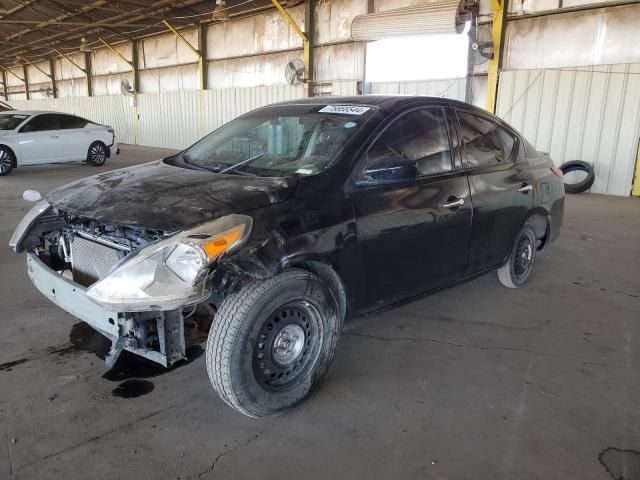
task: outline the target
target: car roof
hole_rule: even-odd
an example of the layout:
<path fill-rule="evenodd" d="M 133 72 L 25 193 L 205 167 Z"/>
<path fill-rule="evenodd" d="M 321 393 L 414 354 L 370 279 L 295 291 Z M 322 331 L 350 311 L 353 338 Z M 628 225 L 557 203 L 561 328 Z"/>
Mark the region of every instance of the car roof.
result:
<path fill-rule="evenodd" d="M 321 96 L 291 100 L 277 103 L 277 105 L 294 105 L 298 104 L 321 105 L 341 104 L 352 105 L 360 105 L 376 107 L 385 113 L 389 113 L 403 106 L 418 102 L 442 104 L 453 107 L 463 107 L 481 112 L 485 114 L 490 114 L 489 112 L 473 105 L 460 101 L 441 97 L 427 96 L 403 95 L 357 95 L 353 96 Z"/>
<path fill-rule="evenodd" d="M 1 114 L 8 114 L 29 115 L 33 115 L 47 113 L 54 113 L 58 114 L 63 112 L 44 111 L 36 110 L 9 110 L 1 112 L 0 113 Z"/>

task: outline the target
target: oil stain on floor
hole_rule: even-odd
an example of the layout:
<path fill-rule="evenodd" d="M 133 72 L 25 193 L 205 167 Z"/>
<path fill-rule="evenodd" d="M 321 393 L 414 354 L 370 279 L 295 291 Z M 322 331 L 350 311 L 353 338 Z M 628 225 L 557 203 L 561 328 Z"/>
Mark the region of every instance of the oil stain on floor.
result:
<path fill-rule="evenodd" d="M 202 355 L 205 350 L 199 345 L 187 347 L 186 354 L 187 359 L 175 363 L 172 367 L 167 368 L 126 351 L 122 352 L 112 369 L 106 372 L 102 377 L 107 380 L 114 381 L 120 381 L 133 378 L 149 378 L 164 374 L 191 363 Z"/>
<path fill-rule="evenodd" d="M 0 364 L 0 371 L 12 371 L 13 367 L 24 363 L 28 361 L 30 359 L 25 358 L 13 361 Z"/>
<path fill-rule="evenodd" d="M 613 480 L 640 480 L 640 452 L 633 450 L 625 450 L 612 447 L 608 447 L 599 454 L 598 459 Z"/>
<path fill-rule="evenodd" d="M 113 396 L 121 398 L 135 398 L 150 393 L 154 388 L 154 384 L 151 382 L 146 380 L 130 379 L 121 383 L 111 392 Z"/>
<path fill-rule="evenodd" d="M 84 322 L 78 322 L 72 326 L 69 336 L 69 345 L 59 348 L 50 349 L 48 354 L 61 356 L 62 355 L 75 354 L 83 352 L 95 353 L 99 358 L 104 359 L 110 348 L 111 343 L 108 339 Z"/>

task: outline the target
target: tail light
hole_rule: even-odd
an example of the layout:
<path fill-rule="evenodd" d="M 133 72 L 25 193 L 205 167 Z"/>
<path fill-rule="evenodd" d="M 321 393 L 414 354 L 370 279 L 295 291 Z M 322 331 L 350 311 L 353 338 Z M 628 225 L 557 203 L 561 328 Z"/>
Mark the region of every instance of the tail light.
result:
<path fill-rule="evenodd" d="M 107 127 L 107 131 L 112 134 L 115 134 L 115 132 L 113 128 L 109 127 L 108 129 Z"/>
<path fill-rule="evenodd" d="M 561 169 L 557 167 L 553 166 L 554 167 L 550 167 L 550 170 L 557 176 L 562 179 L 563 177 L 563 173 Z"/>

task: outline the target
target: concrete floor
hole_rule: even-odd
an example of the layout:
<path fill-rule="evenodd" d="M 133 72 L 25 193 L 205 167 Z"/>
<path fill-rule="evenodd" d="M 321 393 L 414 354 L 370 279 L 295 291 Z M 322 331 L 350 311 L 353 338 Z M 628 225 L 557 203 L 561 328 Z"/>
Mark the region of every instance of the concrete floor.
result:
<path fill-rule="evenodd" d="M 0 479 L 185 479 L 198 478 L 501 479 L 640 479 L 639 453 L 616 451 L 640 449 L 640 200 L 586 195 L 568 197 L 564 231 L 554 247 L 538 256 L 536 271 L 525 289 L 511 290 L 501 287 L 493 273 L 405 306 L 351 323 L 342 337 L 337 357 L 324 384 L 307 403 L 288 415 L 275 419 L 253 420 L 234 413 L 219 400 L 209 385 L 202 356 L 170 372 L 142 366 L 134 361 L 125 362 L 107 376 L 105 366 L 92 350 L 99 349 L 100 339 L 37 293 L 26 278 L 24 257 L 13 255 L 6 246 L 13 228 L 29 206 L 20 196 L 25 187 L 44 191 L 100 171 L 84 165 L 22 168 L 0 181 L 0 201 L 3 206 L 0 228 L 0 407 Z M 122 146 L 123 153 L 104 168 L 114 168 L 159 158 L 163 150 Z M 119 398 L 111 392 L 129 377 L 145 378 L 154 391 L 136 398 Z"/>

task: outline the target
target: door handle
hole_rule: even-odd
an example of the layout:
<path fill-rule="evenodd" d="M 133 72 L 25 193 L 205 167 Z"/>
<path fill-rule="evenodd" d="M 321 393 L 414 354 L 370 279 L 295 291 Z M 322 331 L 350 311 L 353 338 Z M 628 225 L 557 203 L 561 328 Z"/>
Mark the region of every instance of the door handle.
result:
<path fill-rule="evenodd" d="M 446 203 L 443 204 L 443 208 L 454 208 L 462 206 L 465 202 L 464 199 L 459 198 L 461 199 L 452 199 Z"/>
<path fill-rule="evenodd" d="M 525 194 L 533 190 L 533 186 L 529 184 L 524 184 L 517 190 L 520 192 Z"/>
<path fill-rule="evenodd" d="M 55 135 L 53 136 L 52 136 L 49 138 L 56 139 L 60 137 L 56 135 Z"/>

